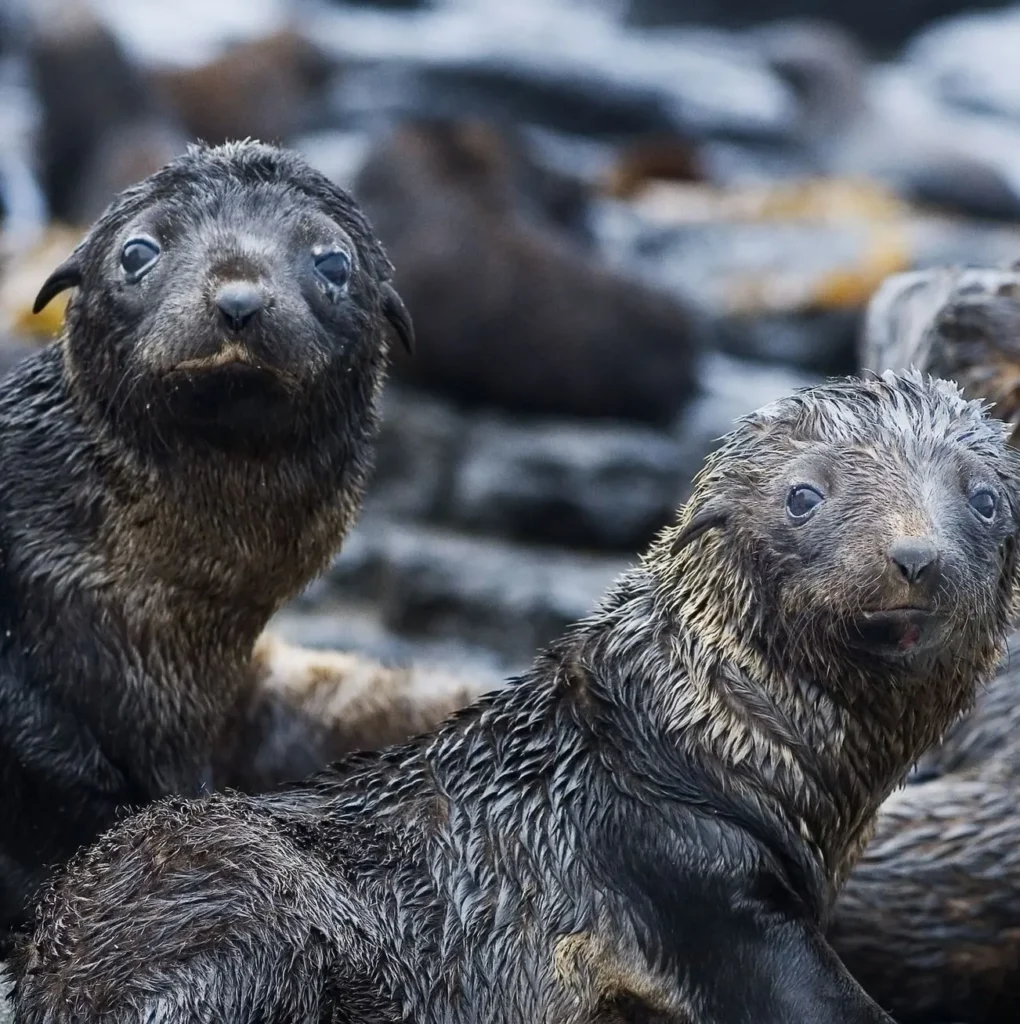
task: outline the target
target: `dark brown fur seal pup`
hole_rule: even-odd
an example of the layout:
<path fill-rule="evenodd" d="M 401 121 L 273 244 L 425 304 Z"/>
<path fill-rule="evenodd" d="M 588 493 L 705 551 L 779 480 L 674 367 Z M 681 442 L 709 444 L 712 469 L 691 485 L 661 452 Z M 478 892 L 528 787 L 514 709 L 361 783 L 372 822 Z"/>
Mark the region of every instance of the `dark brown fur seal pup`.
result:
<path fill-rule="evenodd" d="M 211 61 L 198 67 L 155 69 L 150 75 L 154 88 L 190 135 L 212 144 L 249 136 L 283 143 L 311 125 L 334 68 L 326 54 L 294 30 L 282 30 L 265 37 L 236 44 Z"/>
<path fill-rule="evenodd" d="M 413 360 L 394 360 L 394 373 L 467 405 L 491 405 L 517 411 L 585 417 L 613 417 L 661 423 L 670 420 L 695 391 L 696 315 L 676 298 L 632 280 L 600 262 L 527 206 L 515 181 L 515 160 L 500 132 L 483 122 L 422 121 L 403 125 L 375 148 L 359 173 L 354 188 L 397 266 L 396 283 L 414 319 L 420 344 Z"/>
<path fill-rule="evenodd" d="M 277 795 L 165 801 L 110 832 L 62 877 L 44 900 L 38 931 L 16 961 L 18 1021 L 287 1021 L 696 1021 L 801 1024 L 890 1021 L 845 971 L 819 931 L 826 905 L 865 842 L 875 811 L 920 753 L 935 742 L 999 660 L 1015 590 L 1019 455 L 1005 445 L 1004 428 L 949 384 L 913 375 L 829 383 L 772 405 L 747 418 L 709 461 L 678 526 L 665 531 L 641 564 L 623 576 L 598 609 L 537 660 L 529 674 L 457 715 L 436 733 L 381 753 L 361 756 Z"/>
<path fill-rule="evenodd" d="M 196 794 L 218 785 L 262 785 L 302 775 L 362 742 L 362 728 L 352 722 L 354 744 L 295 727 L 305 713 L 307 664 L 297 674 L 294 709 L 280 696 L 280 659 L 252 659 L 253 645 L 272 613 L 327 564 L 358 512 L 390 336 L 411 343 L 412 326 L 390 280 L 391 265 L 351 197 L 291 153 L 249 143 L 195 149 L 121 195 L 41 289 L 36 307 L 74 285 L 62 340 L 17 364 L 0 391 L 0 819 L 0 927 L 17 922 L 34 887 L 59 863 L 111 823 L 118 812 L 171 793 Z M 421 716 L 397 707 L 382 740 L 421 729 Z M 446 715 L 452 704 L 439 701 L 434 716 Z"/>

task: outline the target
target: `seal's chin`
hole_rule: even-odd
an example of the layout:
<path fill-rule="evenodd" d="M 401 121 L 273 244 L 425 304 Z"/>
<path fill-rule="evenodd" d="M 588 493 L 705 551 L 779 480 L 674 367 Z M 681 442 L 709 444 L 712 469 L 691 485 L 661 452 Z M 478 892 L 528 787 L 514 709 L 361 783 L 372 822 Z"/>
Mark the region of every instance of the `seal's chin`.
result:
<path fill-rule="evenodd" d="M 942 619 L 928 608 L 902 607 L 865 611 L 855 620 L 851 631 L 850 642 L 854 646 L 885 657 L 908 657 L 929 649 L 936 645 L 940 639 Z"/>
<path fill-rule="evenodd" d="M 292 390 L 280 375 L 263 366 L 242 360 L 195 361 L 180 364 L 163 376 L 169 412 L 177 422 L 209 433 L 211 439 L 261 439 L 288 426 L 293 415 Z"/>

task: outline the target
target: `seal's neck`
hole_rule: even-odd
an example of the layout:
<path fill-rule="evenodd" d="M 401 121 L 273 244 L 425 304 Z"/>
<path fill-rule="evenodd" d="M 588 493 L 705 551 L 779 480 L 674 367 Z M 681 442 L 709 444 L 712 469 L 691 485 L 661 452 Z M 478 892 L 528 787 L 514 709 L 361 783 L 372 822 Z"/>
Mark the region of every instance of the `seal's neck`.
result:
<path fill-rule="evenodd" d="M 760 610 L 745 600 L 731 578 L 724 588 L 693 561 L 668 590 L 649 567 L 632 570 L 579 632 L 569 657 L 586 665 L 616 713 L 638 719 L 660 739 L 652 748 L 678 751 L 686 762 L 706 766 L 733 798 L 746 804 L 750 816 L 760 816 L 763 803 L 784 817 L 789 831 L 807 844 L 834 892 L 867 840 L 880 803 L 901 781 L 919 754 L 936 740 L 971 698 L 981 673 L 973 666 L 945 679 L 909 678 L 904 672 L 860 676 L 848 691 L 843 664 L 832 664 L 830 677 L 775 665 L 750 642 Z M 783 660 L 782 648 L 773 648 L 772 660 Z"/>
<path fill-rule="evenodd" d="M 7 492 L 2 499 L 8 576 L 51 596 L 49 604 L 78 603 L 97 609 L 95 616 L 127 635 L 133 650 L 165 662 L 184 658 L 194 662 L 201 652 L 220 652 L 222 658 L 245 657 L 273 612 L 325 566 L 355 516 L 366 466 L 364 452 L 314 453 L 313 458 L 245 458 L 210 449 L 185 450 L 160 460 L 146 459 L 88 418 L 69 387 L 55 347 L 26 362 L 33 364 L 8 380 L 8 391 L 0 404 L 0 432 Z"/>

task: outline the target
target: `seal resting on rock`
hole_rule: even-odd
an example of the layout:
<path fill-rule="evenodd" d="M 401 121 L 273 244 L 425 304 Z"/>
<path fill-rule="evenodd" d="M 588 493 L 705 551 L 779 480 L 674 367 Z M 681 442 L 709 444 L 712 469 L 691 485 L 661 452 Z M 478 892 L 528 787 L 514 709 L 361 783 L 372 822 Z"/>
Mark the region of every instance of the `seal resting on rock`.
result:
<path fill-rule="evenodd" d="M 413 360 L 394 360 L 394 374 L 468 406 L 489 405 L 513 411 L 592 418 L 617 418 L 658 423 L 668 423 L 696 391 L 696 361 L 703 329 L 694 310 L 673 296 L 632 279 L 602 263 L 554 224 L 554 216 L 537 212 L 528 191 L 542 193 L 543 176 L 527 173 L 527 162 L 511 140 L 490 124 L 474 121 L 424 120 L 402 124 L 371 152 L 353 187 L 397 266 L 396 284 L 413 315 L 420 344 Z M 546 191 L 550 209 L 556 205 L 553 193 Z"/>
<path fill-rule="evenodd" d="M 110 831 L 48 889 L 34 936 L 16 958 L 16 1010 L 20 1023 L 148 1020 L 369 1021 L 695 1021 L 805 1024 L 890 1021 L 854 981 L 821 935 L 825 908 L 865 842 L 878 807 L 921 753 L 936 741 L 993 670 L 1003 649 L 1015 584 L 1019 455 L 1005 444 L 1004 428 L 944 381 L 890 374 L 880 379 L 834 381 L 766 406 L 742 421 L 704 468 L 677 526 L 665 530 L 638 566 L 623 575 L 596 610 L 538 658 L 528 674 L 455 715 L 435 732 L 382 752 L 354 757 L 273 795 L 164 800 Z"/>
<path fill-rule="evenodd" d="M 412 324 L 390 280 L 392 268 L 363 215 L 349 196 L 293 154 L 256 143 L 194 148 L 118 198 L 41 288 L 35 309 L 73 286 L 62 339 L 17 363 L 0 389 L 0 818 L 0 930 L 18 924 L 33 892 L 51 870 L 129 809 L 170 794 L 195 795 L 220 786 L 264 787 L 303 775 L 366 743 L 366 725 L 330 713 L 328 730 L 307 721 L 323 698 L 308 682 L 331 674 L 340 688 L 352 667 L 324 654 L 294 662 L 293 652 L 264 642 L 253 660 L 253 648 L 271 615 L 329 563 L 360 507 L 390 338 L 412 343 Z M 395 711 L 377 737 L 383 743 L 407 737 L 476 695 L 453 687 L 444 700 L 432 689 L 427 709 L 414 707 L 408 677 L 396 674 L 387 690 Z M 378 723 L 378 707 L 352 698 L 349 709 L 363 708 Z"/>

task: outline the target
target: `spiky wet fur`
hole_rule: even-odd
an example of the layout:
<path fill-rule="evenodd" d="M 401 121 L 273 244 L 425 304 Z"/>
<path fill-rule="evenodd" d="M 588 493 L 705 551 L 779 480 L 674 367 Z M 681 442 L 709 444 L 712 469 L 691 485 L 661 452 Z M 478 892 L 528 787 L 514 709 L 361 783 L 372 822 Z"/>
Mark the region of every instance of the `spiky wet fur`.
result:
<path fill-rule="evenodd" d="M 5 378 L 0 396 L 0 820 L 0 928 L 18 921 L 32 892 L 49 871 L 111 824 L 119 813 L 171 793 L 194 795 L 238 780 L 238 765 L 222 764 L 225 730 L 262 722 L 251 649 L 272 613 L 327 564 L 357 514 L 369 464 L 395 300 L 387 285 L 392 269 L 370 227 L 350 197 L 291 153 L 248 141 L 216 148 L 197 147 L 116 199 L 73 254 L 74 274 L 56 274 L 81 285 L 69 302 L 63 338 L 22 362 Z M 296 300 L 277 306 L 259 340 L 283 339 L 298 392 L 294 415 L 270 436 L 236 436 L 232 445 L 180 426 L 167 408 L 168 386 L 140 360 L 134 324 L 144 324 L 150 358 L 193 343 L 192 328 L 210 321 L 204 296 L 170 285 L 165 302 L 138 302 L 139 319 L 124 321 L 125 286 L 114 272 L 125 225 L 159 202 L 174 209 L 173 223 L 189 225 L 178 246 L 182 262 L 218 237 L 221 214 L 247 220 L 253 235 L 285 205 L 330 220 L 351 241 L 356 269 L 347 301 L 329 324 L 316 319 Z M 236 741 L 242 757 L 250 761 L 269 739 L 254 732 Z"/>
<path fill-rule="evenodd" d="M 889 1021 L 847 974 L 818 931 L 835 888 L 854 860 L 878 807 L 922 751 L 939 737 L 999 660 L 1014 595 L 1017 467 L 1002 430 L 949 385 L 910 375 L 829 384 L 766 408 L 740 425 L 704 470 L 678 526 L 665 531 L 641 563 L 622 577 L 597 610 L 538 659 L 529 674 L 454 716 L 438 732 L 389 750 L 348 760 L 303 784 L 259 799 L 229 795 L 157 804 L 104 836 L 47 891 L 35 937 L 18 954 L 16 1005 L 20 1024 L 62 1021 L 442 1022 L 455 1021 L 745 1021 L 750 1007 L 758 1024 Z M 842 619 L 859 611 L 867 586 L 835 570 L 814 582 L 785 563 L 768 542 L 761 488 L 802 438 L 830 446 L 879 446 L 924 471 L 949 439 L 975 453 L 1006 490 L 1008 518 L 987 549 L 961 565 L 945 600 L 957 640 L 918 660 L 868 660 L 845 647 Z M 889 496 L 892 468 L 854 496 L 870 513 L 832 541 L 852 566 L 880 531 L 875 494 Z M 685 544 L 698 521 L 713 527 Z"/>

